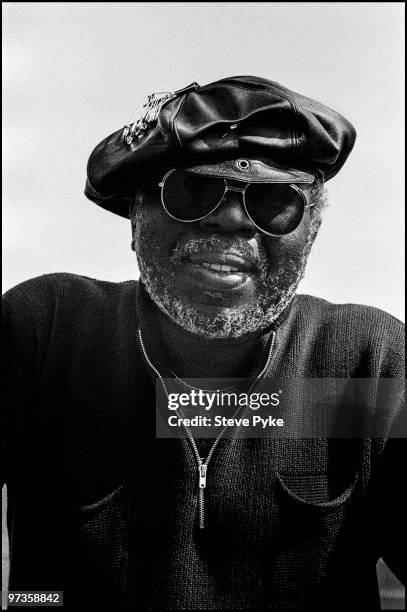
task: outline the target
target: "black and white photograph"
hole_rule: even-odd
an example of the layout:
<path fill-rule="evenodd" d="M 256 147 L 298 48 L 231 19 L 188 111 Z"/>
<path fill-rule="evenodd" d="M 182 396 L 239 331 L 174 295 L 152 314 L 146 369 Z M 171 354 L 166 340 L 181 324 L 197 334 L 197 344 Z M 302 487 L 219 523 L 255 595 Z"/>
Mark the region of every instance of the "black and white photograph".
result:
<path fill-rule="evenodd" d="M 3 210 L 2 607 L 55 607 L 67 610 L 405 610 L 404 498 L 407 422 L 405 403 L 404 266 L 405 3 L 389 2 L 3 2 Z"/>

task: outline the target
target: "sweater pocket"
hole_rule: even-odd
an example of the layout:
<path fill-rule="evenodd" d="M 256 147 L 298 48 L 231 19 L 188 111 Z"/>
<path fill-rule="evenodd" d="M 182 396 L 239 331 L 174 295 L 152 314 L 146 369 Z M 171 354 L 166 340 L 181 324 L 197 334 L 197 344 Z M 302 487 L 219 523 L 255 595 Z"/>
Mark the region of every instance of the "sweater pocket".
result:
<path fill-rule="evenodd" d="M 76 512 L 78 543 L 78 579 L 85 581 L 87 592 L 92 593 L 92 605 L 96 605 L 99 592 L 102 601 L 120 602 L 124 599 L 127 586 L 127 577 L 129 561 L 129 527 L 131 511 L 130 507 L 131 499 L 126 484 L 121 484 L 102 498 L 88 505 L 77 507 Z"/>
<path fill-rule="evenodd" d="M 119 485 L 119 486 L 102 498 L 90 504 L 81 506 L 79 509 L 83 516 L 90 516 L 91 513 L 100 509 L 102 509 L 108 505 L 113 500 L 122 493 L 124 488 L 124 484 Z"/>
<path fill-rule="evenodd" d="M 288 593 L 299 595 L 305 593 L 316 593 L 325 579 L 328 565 L 340 549 L 344 550 L 348 549 L 347 540 L 352 531 L 353 509 L 357 493 L 358 473 L 353 474 L 342 489 L 331 497 L 329 479 L 327 473 L 311 474 L 280 474 L 276 476 L 275 500 L 278 514 L 278 536 L 273 555 L 273 563 L 268 566 L 266 583 L 274 585 L 283 601 Z"/>
<path fill-rule="evenodd" d="M 331 499 L 329 492 L 329 483 L 327 473 L 302 475 L 284 474 L 277 473 L 276 478 L 278 488 L 282 497 L 289 501 L 298 508 L 302 508 L 313 509 L 328 512 L 343 507 L 352 496 L 356 488 L 359 476 L 357 471 L 351 478 L 344 490 Z"/>
<path fill-rule="evenodd" d="M 309 539 L 315 542 L 323 538 L 326 547 L 335 540 L 343 529 L 350 511 L 356 490 L 359 475 L 357 471 L 350 479 L 346 486 L 332 498 L 330 494 L 329 480 L 327 473 L 302 475 L 286 474 L 276 474 L 276 495 L 280 517 L 284 530 L 288 530 L 293 536 L 302 541 Z"/>

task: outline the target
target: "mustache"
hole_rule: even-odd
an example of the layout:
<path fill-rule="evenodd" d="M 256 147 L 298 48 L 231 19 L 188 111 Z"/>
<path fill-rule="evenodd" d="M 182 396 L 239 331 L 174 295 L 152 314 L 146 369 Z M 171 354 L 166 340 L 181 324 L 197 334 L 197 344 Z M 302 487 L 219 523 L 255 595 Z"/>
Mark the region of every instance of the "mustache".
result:
<path fill-rule="evenodd" d="M 178 263 L 186 257 L 190 255 L 212 252 L 216 252 L 233 253 L 240 256 L 251 264 L 258 271 L 264 270 L 268 265 L 267 255 L 259 245 L 259 253 L 256 253 L 252 246 L 243 239 L 238 237 L 232 238 L 213 236 L 207 238 L 203 238 L 183 240 L 178 240 L 170 259 L 174 264 Z"/>

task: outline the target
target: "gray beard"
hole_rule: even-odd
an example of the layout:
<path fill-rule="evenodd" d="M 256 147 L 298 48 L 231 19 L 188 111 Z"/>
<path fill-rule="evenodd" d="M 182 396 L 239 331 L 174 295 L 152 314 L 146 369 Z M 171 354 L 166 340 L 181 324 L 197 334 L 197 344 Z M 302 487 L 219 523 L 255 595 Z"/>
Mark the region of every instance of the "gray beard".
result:
<path fill-rule="evenodd" d="M 241 253 L 247 258 L 250 249 L 244 241 L 239 239 L 228 240 L 215 236 L 207 239 L 191 240 L 184 244 L 176 246 L 167 269 L 160 253 L 160 245 L 155 242 L 154 234 L 143 214 L 143 206 L 139 206 L 134 214 L 135 232 L 134 238 L 141 280 L 147 292 L 158 308 L 174 322 L 185 330 L 207 338 L 237 338 L 266 329 L 274 322 L 290 303 L 304 274 L 307 260 L 317 229 L 312 225 L 304 248 L 292 258 L 281 262 L 277 270 L 272 271 L 267 261 L 266 253 L 261 250 L 257 258 L 250 250 L 251 259 L 259 268 L 260 289 L 257 303 L 248 307 L 226 308 L 219 314 L 212 316 L 184 303 L 176 293 L 174 266 L 183 256 L 203 251 L 207 252 L 221 247 L 225 250 L 232 249 Z M 215 291 L 207 291 L 212 296 L 217 296 Z"/>

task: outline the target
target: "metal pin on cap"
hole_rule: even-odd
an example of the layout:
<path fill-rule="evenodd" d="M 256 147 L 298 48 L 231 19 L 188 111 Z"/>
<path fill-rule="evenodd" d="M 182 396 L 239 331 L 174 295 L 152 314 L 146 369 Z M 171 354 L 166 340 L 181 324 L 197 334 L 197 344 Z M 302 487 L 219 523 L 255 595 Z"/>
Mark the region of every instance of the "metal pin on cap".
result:
<path fill-rule="evenodd" d="M 192 82 L 191 84 L 183 88 L 176 91 L 174 91 L 174 95 L 177 96 L 182 95 L 189 92 L 190 91 L 195 91 L 201 86 L 196 82 Z"/>
<path fill-rule="evenodd" d="M 238 161 L 237 159 L 237 164 L 238 168 L 242 170 L 246 170 L 248 169 L 250 165 L 248 161 L 245 159 L 239 159 Z"/>

